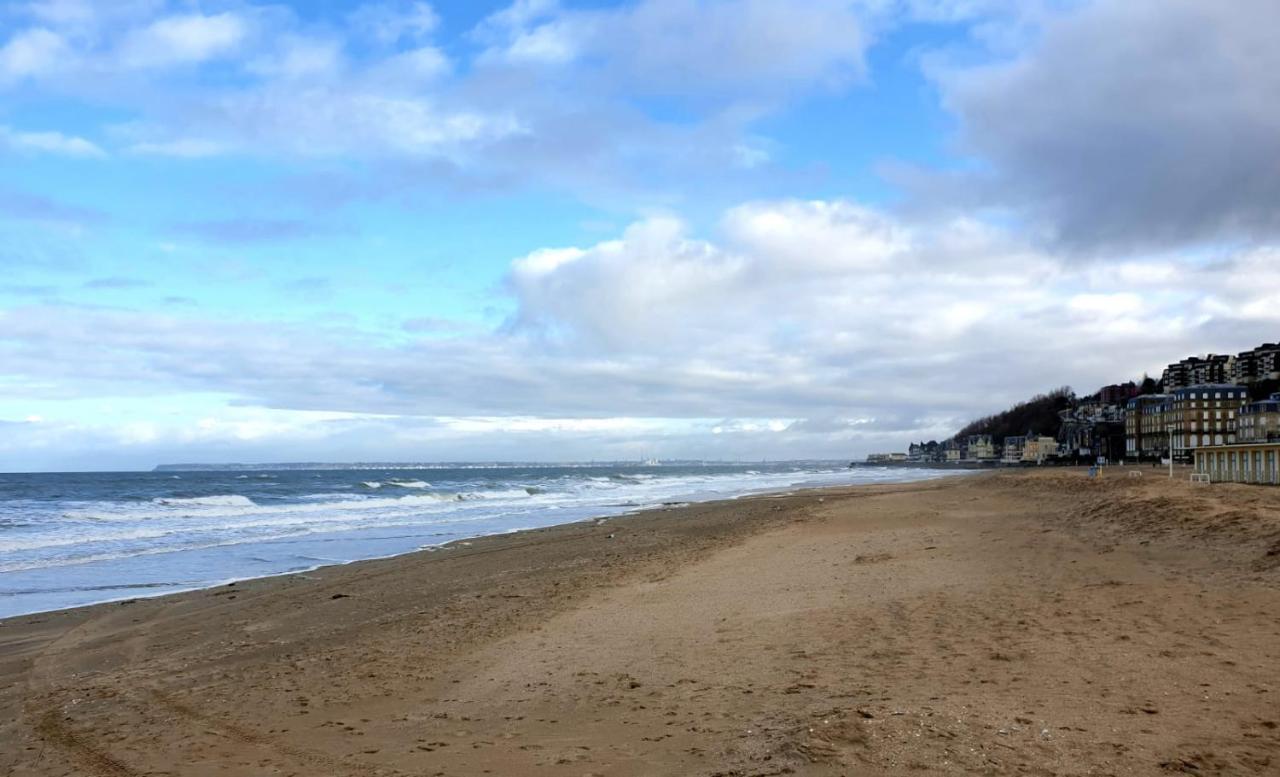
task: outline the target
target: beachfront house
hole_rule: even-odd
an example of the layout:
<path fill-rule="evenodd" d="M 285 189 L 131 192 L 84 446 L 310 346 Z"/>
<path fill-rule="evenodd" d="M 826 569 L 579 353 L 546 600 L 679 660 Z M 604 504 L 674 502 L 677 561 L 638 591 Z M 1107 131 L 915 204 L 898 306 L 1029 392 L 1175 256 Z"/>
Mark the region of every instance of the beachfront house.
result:
<path fill-rule="evenodd" d="M 1022 452 L 1022 462 L 1027 463 L 1034 463 L 1039 464 L 1049 458 L 1058 456 L 1058 447 L 1057 440 L 1053 437 L 1034 435 L 1025 436 Z"/>
<path fill-rule="evenodd" d="M 993 461 L 997 459 L 996 445 L 991 435 L 987 434 L 969 436 L 966 443 L 966 459 L 980 461 Z"/>
<path fill-rule="evenodd" d="M 1007 464 L 1020 464 L 1023 459 L 1023 451 L 1027 438 L 1024 436 L 1009 436 L 1004 439 L 1002 463 Z"/>

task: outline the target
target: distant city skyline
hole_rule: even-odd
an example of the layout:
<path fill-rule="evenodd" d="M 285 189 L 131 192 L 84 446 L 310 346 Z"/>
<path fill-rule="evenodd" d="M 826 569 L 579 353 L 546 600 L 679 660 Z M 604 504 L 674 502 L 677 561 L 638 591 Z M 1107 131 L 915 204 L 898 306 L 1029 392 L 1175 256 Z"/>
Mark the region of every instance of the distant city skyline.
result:
<path fill-rule="evenodd" d="M 1192 0 L 757 0 L 499 1 L 14 0 L 0 7 L 0 471 L 142 469 L 169 462 L 755 459 L 850 459 L 952 434 L 966 422 L 1066 383 L 1082 393 L 1149 374 L 1191 354 L 1234 354 L 1280 338 L 1280 52 L 1280 4 L 1263 0 L 1211 4 Z"/>

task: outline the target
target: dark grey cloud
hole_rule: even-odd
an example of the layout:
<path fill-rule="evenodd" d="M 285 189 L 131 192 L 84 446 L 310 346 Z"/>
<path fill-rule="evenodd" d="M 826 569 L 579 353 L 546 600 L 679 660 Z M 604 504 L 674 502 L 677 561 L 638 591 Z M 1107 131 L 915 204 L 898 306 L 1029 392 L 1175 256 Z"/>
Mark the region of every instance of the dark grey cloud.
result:
<path fill-rule="evenodd" d="M 942 178 L 925 174 L 939 200 L 954 207 L 999 207 L 1014 212 L 1059 245 L 1084 250 L 1177 246 L 1205 241 L 1239 242 L 1280 237 L 1280 49 L 1274 38 L 1280 26 L 1280 4 L 1270 0 L 1203 2 L 1199 0 L 1100 0 L 1068 6 L 1069 10 L 1049 17 L 1025 50 L 1009 61 L 977 67 L 939 67 L 935 71 L 946 106 L 959 118 L 961 149 L 977 158 L 985 172 Z"/>

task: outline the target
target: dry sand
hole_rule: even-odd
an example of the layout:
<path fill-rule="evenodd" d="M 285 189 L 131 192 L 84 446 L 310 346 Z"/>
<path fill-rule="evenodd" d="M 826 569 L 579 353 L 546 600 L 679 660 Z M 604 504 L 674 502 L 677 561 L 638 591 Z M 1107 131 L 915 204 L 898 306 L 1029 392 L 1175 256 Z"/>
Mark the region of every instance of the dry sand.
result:
<path fill-rule="evenodd" d="M 14 619 L 0 625 L 0 775 L 525 775 L 1200 774 L 1280 774 L 1280 490 L 1120 477 L 1113 469 L 1098 481 L 1075 470 L 1002 474 L 719 503 L 474 541 L 443 550 L 169 597 Z"/>

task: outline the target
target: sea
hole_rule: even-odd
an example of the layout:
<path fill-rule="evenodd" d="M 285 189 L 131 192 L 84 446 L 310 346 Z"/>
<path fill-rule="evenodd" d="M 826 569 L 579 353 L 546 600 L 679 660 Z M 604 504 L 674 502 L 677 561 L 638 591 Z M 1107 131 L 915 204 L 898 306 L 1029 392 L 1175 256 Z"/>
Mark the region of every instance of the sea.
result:
<path fill-rule="evenodd" d="M 952 473 L 929 469 L 849 467 L 839 461 L 759 464 L 461 465 L 250 469 L 93 473 L 0 474 L 0 618 L 209 587 L 243 579 L 302 572 L 322 566 L 397 555 L 465 539 L 629 513 L 662 506 L 813 487 L 930 479 Z"/>

